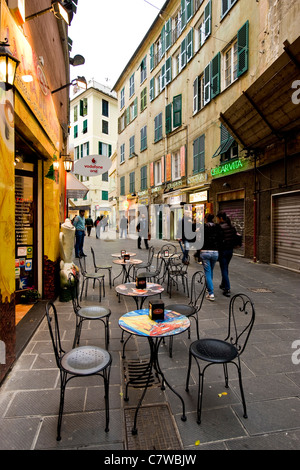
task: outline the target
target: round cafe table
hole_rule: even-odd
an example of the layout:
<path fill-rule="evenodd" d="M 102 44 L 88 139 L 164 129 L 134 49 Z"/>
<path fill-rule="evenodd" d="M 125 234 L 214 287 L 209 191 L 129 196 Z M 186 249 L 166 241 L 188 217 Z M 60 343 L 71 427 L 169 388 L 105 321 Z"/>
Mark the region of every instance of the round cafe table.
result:
<path fill-rule="evenodd" d="M 121 252 L 119 253 L 115 253 L 111 255 L 112 257 L 121 258 L 125 255 L 120 254 L 122 253 Z M 131 252 L 127 252 L 123 254 L 128 255 L 131 257 L 137 256 L 136 255 L 136 253 Z"/>
<path fill-rule="evenodd" d="M 161 294 L 164 290 L 164 289 L 160 284 L 156 284 L 147 282 L 146 284 L 146 288 L 142 289 L 138 289 L 135 282 L 128 282 L 130 283 L 121 284 L 115 287 L 118 296 L 123 295 L 132 297 L 135 300 L 137 309 L 142 309 L 144 302 L 148 296 L 153 296 L 157 294 Z"/>
<path fill-rule="evenodd" d="M 158 352 L 160 344 L 164 337 L 177 335 L 187 330 L 190 326 L 190 320 L 185 316 L 170 310 L 164 310 L 164 321 L 154 321 L 149 318 L 149 309 L 140 309 L 129 312 L 119 318 L 119 325 L 122 330 L 133 335 L 147 338 L 150 349 L 150 357 L 148 365 L 145 369 L 139 376 L 129 380 L 126 384 L 126 390 L 124 400 L 128 402 L 128 388 L 129 384 L 141 379 L 146 374 L 146 383 L 135 412 L 134 424 L 132 430 L 132 434 L 137 434 L 137 427 L 136 427 L 138 411 L 141 406 L 148 387 L 150 382 L 152 369 L 162 378 L 161 389 L 165 390 L 165 383 L 173 393 L 181 400 L 182 406 L 182 421 L 186 421 L 184 400 L 178 392 L 173 389 L 166 379 L 161 369 L 158 358 Z"/>
<path fill-rule="evenodd" d="M 122 266 L 122 270 L 121 270 L 120 274 L 113 279 L 113 284 L 114 286 L 114 281 L 123 274 L 123 283 L 126 283 L 129 278 L 129 271 L 131 267 L 131 266 L 140 264 L 144 261 L 137 259 L 131 258 L 128 260 L 124 261 L 124 259 L 119 259 L 113 260 L 113 263 Z"/>

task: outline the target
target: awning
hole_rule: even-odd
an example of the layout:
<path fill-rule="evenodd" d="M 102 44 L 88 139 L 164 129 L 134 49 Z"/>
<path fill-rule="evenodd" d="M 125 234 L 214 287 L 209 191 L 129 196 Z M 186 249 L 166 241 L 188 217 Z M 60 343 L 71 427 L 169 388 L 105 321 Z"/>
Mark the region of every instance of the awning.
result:
<path fill-rule="evenodd" d="M 66 195 L 67 199 L 72 198 L 84 198 L 89 191 L 89 189 L 82 183 L 71 173 L 67 173 L 67 193 Z"/>
<path fill-rule="evenodd" d="M 293 103 L 292 96 L 295 91 L 292 87 L 293 83 L 300 79 L 300 37 L 291 45 L 286 41 L 284 44 L 284 52 L 225 112 L 220 114 L 220 120 L 228 130 L 233 137 L 245 148 L 254 149 L 264 148 L 283 139 L 289 133 L 295 131 L 300 124 L 300 104 Z"/>

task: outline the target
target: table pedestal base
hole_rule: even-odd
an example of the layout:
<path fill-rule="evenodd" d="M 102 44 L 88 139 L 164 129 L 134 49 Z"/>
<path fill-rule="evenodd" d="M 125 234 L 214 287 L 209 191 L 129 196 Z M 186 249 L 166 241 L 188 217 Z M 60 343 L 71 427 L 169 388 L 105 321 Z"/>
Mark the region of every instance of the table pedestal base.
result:
<path fill-rule="evenodd" d="M 158 359 L 158 353 L 159 347 L 163 338 L 153 338 L 149 337 L 148 340 L 150 348 L 150 359 L 148 364 L 144 372 L 139 376 L 134 379 L 128 381 L 126 385 L 126 389 L 125 394 L 124 401 L 129 401 L 128 392 L 128 386 L 147 374 L 147 380 L 146 385 L 143 391 L 138 404 L 135 412 L 134 423 L 132 430 L 132 434 L 135 435 L 137 434 L 137 420 L 138 412 L 141 406 L 146 393 L 150 383 L 152 370 L 154 369 L 157 376 L 162 378 L 161 386 L 161 390 L 165 390 L 165 383 L 173 393 L 181 400 L 182 406 L 182 413 L 181 420 L 186 422 L 185 408 L 185 404 L 183 398 L 172 387 L 165 378 L 164 374 L 161 370 Z"/>

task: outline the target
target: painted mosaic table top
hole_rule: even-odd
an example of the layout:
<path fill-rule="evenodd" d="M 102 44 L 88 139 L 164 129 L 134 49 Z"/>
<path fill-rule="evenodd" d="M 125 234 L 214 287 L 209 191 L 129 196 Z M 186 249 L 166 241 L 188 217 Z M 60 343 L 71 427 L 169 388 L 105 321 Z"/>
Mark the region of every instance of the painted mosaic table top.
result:
<path fill-rule="evenodd" d="M 165 289 L 159 284 L 151 283 L 147 282 L 146 287 L 145 289 L 137 289 L 136 287 L 136 283 L 134 282 L 129 282 L 131 283 L 121 284 L 115 287 L 116 291 L 116 292 L 123 295 L 134 296 L 140 297 L 149 296 L 162 293 Z"/>
<path fill-rule="evenodd" d="M 131 265 L 129 264 L 137 265 L 142 263 L 144 261 L 137 259 L 130 259 L 125 261 L 122 259 L 116 259 L 118 260 L 113 260 L 113 263 L 121 265 Z"/>
<path fill-rule="evenodd" d="M 119 326 L 128 333 L 148 337 L 160 337 L 177 335 L 187 330 L 190 326 L 190 320 L 185 316 L 171 310 L 165 310 L 164 314 L 165 316 L 164 321 L 154 321 L 149 318 L 149 309 L 142 309 L 140 310 L 135 310 L 127 313 L 119 318 Z"/>
<path fill-rule="evenodd" d="M 125 255 L 124 254 L 127 255 L 132 256 L 130 257 L 136 256 L 136 253 L 131 252 L 127 252 L 123 254 L 123 255 L 120 253 L 115 253 L 111 255 L 112 257 L 121 258 Z"/>

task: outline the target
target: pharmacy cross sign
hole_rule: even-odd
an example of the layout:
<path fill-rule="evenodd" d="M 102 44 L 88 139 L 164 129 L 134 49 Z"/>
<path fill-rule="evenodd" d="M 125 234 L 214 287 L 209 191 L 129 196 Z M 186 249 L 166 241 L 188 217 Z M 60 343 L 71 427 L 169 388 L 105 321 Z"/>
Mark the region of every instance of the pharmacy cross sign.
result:
<path fill-rule="evenodd" d="M 74 165 L 74 173 L 78 175 L 86 176 L 90 177 L 97 176 L 101 175 L 109 170 L 112 164 L 111 160 L 107 157 L 102 155 L 91 155 L 82 158 L 76 161 Z"/>

